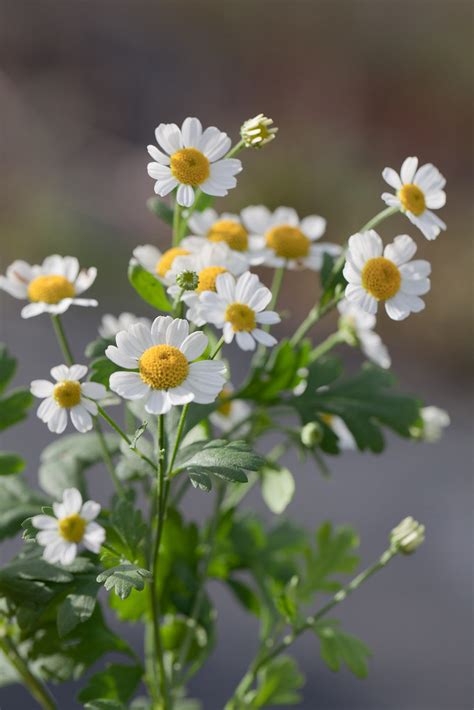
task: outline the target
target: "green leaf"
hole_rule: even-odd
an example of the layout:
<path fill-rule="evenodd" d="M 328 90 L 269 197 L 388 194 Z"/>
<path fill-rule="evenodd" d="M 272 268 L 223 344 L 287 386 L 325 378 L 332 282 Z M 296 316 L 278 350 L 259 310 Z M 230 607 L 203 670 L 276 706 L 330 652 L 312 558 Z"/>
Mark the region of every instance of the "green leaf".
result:
<path fill-rule="evenodd" d="M 133 588 L 141 592 L 144 588 L 145 584 L 145 580 L 151 578 L 151 573 L 146 569 L 137 566 L 131 563 L 126 563 L 108 569 L 104 571 L 97 576 L 97 582 L 102 583 L 107 591 L 114 589 L 117 595 L 122 599 L 126 599 L 130 594 Z"/>
<path fill-rule="evenodd" d="M 291 390 L 298 385 L 302 378 L 298 372 L 307 365 L 311 345 L 309 341 L 304 341 L 297 349 L 287 340 L 283 340 L 273 349 L 265 372 L 260 368 L 255 371 L 239 393 L 239 398 L 254 400 L 260 402 L 277 402 L 282 391 Z"/>
<path fill-rule="evenodd" d="M 109 380 L 111 375 L 115 372 L 119 371 L 120 369 L 117 365 L 107 358 L 105 356 L 95 359 L 90 365 L 90 380 L 104 385 L 109 390 Z"/>
<path fill-rule="evenodd" d="M 113 529 L 109 528 L 107 538 L 117 550 L 130 560 L 134 560 L 140 558 L 141 552 L 141 545 L 145 537 L 146 531 L 146 526 L 141 511 L 137 508 L 135 508 L 132 502 L 124 498 L 120 498 L 115 501 L 110 518 L 110 523 Z"/>
<path fill-rule="evenodd" d="M 287 656 L 281 656 L 276 658 L 266 665 L 258 674 L 257 681 L 258 685 L 256 691 L 251 691 L 248 695 L 250 702 L 249 706 L 252 710 L 271 705 L 283 705 L 285 706 L 301 702 L 300 688 L 304 685 L 304 677 L 299 671 L 295 661 L 291 658 Z"/>
<path fill-rule="evenodd" d="M 100 699 L 101 701 L 108 700 L 113 700 L 125 703 L 130 699 L 136 690 L 141 680 L 143 671 L 141 667 L 137 665 L 133 666 L 120 664 L 108 664 L 106 669 L 95 674 L 90 678 L 88 684 L 78 693 L 78 699 L 83 703 Z"/>
<path fill-rule="evenodd" d="M 342 632 L 337 628 L 338 622 L 326 620 L 317 624 L 314 628 L 315 633 L 319 636 L 321 657 L 329 668 L 333 671 L 339 671 L 342 662 L 344 663 L 355 676 L 359 678 L 365 678 L 368 674 L 368 666 L 367 661 L 372 654 L 369 648 L 362 642 L 354 636 Z"/>
<path fill-rule="evenodd" d="M 58 609 L 57 620 L 59 637 L 63 637 L 70 633 L 78 624 L 83 623 L 91 617 L 94 611 L 99 587 L 95 580 L 86 579 L 77 585 L 73 592 L 69 593 Z"/>
<path fill-rule="evenodd" d="M 316 534 L 316 551 L 308 550 L 306 556 L 307 574 L 305 578 L 304 591 L 311 595 L 316 591 L 334 591 L 340 588 L 340 583 L 332 577 L 336 573 L 352 573 L 358 565 L 359 557 L 353 553 L 359 547 L 359 538 L 353 529 L 348 526 L 333 528 L 330 522 L 325 522 L 318 530 Z"/>
<path fill-rule="evenodd" d="M 84 708 L 87 710 L 126 710 L 126 706 L 122 703 L 118 701 L 114 700 L 102 699 L 98 699 L 85 703 Z"/>
<path fill-rule="evenodd" d="M 212 482 L 210 477 L 205 471 L 201 471 L 197 469 L 189 471 L 189 477 L 193 486 L 208 493 L 212 488 Z"/>
<path fill-rule="evenodd" d="M 260 469 L 264 462 L 263 458 L 251 450 L 251 448 L 243 441 L 233 441 L 229 442 L 222 439 L 217 439 L 213 441 L 203 442 L 197 442 L 198 449 L 196 452 L 196 444 L 186 447 L 181 453 L 178 471 L 184 468 L 203 469 L 209 469 L 209 474 L 218 469 L 222 469 L 226 471 L 233 469 L 236 471 L 248 470 L 255 471 Z M 239 479 L 243 481 L 247 481 L 247 477 Z M 189 451 L 189 459 L 186 452 Z"/>
<path fill-rule="evenodd" d="M 242 606 L 248 611 L 259 617 L 261 606 L 260 601 L 257 595 L 251 587 L 239 580 L 229 577 L 226 581 L 226 583 Z"/>
<path fill-rule="evenodd" d="M 137 263 L 131 262 L 128 272 L 128 277 L 131 284 L 141 298 L 156 309 L 162 311 L 169 312 L 172 310 L 172 306 L 168 300 L 166 294 L 163 284 L 156 278 Z"/>
<path fill-rule="evenodd" d="M 15 374 L 16 368 L 16 359 L 9 355 L 6 345 L 0 342 L 0 393 L 4 391 L 4 390 Z"/>
<path fill-rule="evenodd" d="M 174 225 L 173 224 L 173 209 L 164 202 L 157 197 L 152 197 L 147 200 L 147 205 L 148 209 L 170 226 Z"/>
<path fill-rule="evenodd" d="M 95 340 L 90 342 L 86 347 L 85 352 L 86 357 L 91 358 L 96 358 L 104 356 L 106 348 L 110 345 L 115 343 L 113 338 L 106 338 L 100 337 Z"/>
<path fill-rule="evenodd" d="M 295 482 L 292 474 L 290 470 L 286 468 L 272 465 L 264 467 L 261 472 L 262 479 L 261 482 L 261 488 L 262 496 L 269 509 L 276 514 L 282 514 L 291 501 L 295 491 Z"/>
<path fill-rule="evenodd" d="M 0 400 L 0 431 L 5 429 L 25 419 L 27 415 L 27 411 L 33 402 L 33 396 L 27 389 L 17 389 L 10 393 L 10 395 Z"/>
<path fill-rule="evenodd" d="M 6 476 L 17 473 L 21 472 L 25 467 L 25 462 L 19 455 L 12 453 L 4 452 L 0 452 L 0 476 Z"/>
<path fill-rule="evenodd" d="M 138 590 L 132 589 L 130 594 L 124 599 L 122 599 L 116 595 L 108 595 L 109 606 L 113 609 L 120 620 L 125 622 L 134 623 L 143 620 L 148 612 L 148 604 L 146 595 L 141 594 Z"/>
<path fill-rule="evenodd" d="M 0 541 L 17 533 L 21 530 L 21 525 L 24 520 L 39 513 L 42 506 L 49 502 L 43 495 L 30 488 L 23 477 L 18 476 L 14 477 L 5 477 L 0 479 Z"/>

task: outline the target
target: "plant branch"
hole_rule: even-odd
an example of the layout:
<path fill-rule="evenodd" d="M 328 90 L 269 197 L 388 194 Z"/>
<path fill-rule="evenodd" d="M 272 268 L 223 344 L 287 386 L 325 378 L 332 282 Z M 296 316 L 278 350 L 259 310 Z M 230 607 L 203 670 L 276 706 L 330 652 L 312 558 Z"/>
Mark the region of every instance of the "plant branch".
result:
<path fill-rule="evenodd" d="M 56 710 L 56 704 L 52 696 L 47 688 L 29 669 L 26 663 L 19 653 L 15 645 L 8 635 L 0 636 L 0 647 L 9 661 L 18 673 L 32 696 L 34 697 L 44 710 Z"/>

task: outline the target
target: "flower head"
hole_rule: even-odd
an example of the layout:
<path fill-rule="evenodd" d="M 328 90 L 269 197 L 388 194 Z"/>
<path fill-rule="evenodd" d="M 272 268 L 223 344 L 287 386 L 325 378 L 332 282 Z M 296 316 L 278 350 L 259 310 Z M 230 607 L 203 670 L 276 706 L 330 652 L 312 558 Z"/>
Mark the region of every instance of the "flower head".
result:
<path fill-rule="evenodd" d="M 123 312 L 117 317 L 110 314 L 105 314 L 102 318 L 99 328 L 99 333 L 104 339 L 113 339 L 119 331 L 127 328 L 134 323 L 142 323 L 146 325 L 151 325 L 151 321 L 147 318 L 143 317 L 139 318 L 132 314 L 127 312 Z"/>
<path fill-rule="evenodd" d="M 391 531 L 390 538 L 391 545 L 395 550 L 404 554 L 411 554 L 425 541 L 425 526 L 416 521 L 410 516 L 402 520 L 400 524 Z"/>
<path fill-rule="evenodd" d="M 426 442 L 433 443 L 437 441 L 442 437 L 444 429 L 450 425 L 450 418 L 448 412 L 436 406 L 428 406 L 422 408 L 420 412 L 422 423 L 421 429 L 417 430 L 416 437 L 421 439 Z"/>
<path fill-rule="evenodd" d="M 275 338 L 258 326 L 263 325 L 272 325 L 280 322 L 280 317 L 276 312 L 264 310 L 271 300 L 272 296 L 271 291 L 262 284 L 256 275 L 247 271 L 236 280 L 230 273 L 220 274 L 216 280 L 216 291 L 207 291 L 201 294 L 199 300 L 199 316 L 205 322 L 214 324 L 218 328 L 222 328 L 225 342 L 230 343 L 235 337 L 239 347 L 244 350 L 254 350 L 257 342 L 265 346 L 273 346 L 277 342 Z"/>
<path fill-rule="evenodd" d="M 59 314 L 64 313 L 70 305 L 87 306 L 97 306 L 97 300 L 76 298 L 91 286 L 97 276 L 97 270 L 93 267 L 83 271 L 79 271 L 79 263 L 76 257 L 53 255 L 46 258 L 41 265 L 30 265 L 24 261 L 18 260 L 12 263 L 8 268 L 5 276 L 0 276 L 0 289 L 4 290 L 17 299 L 31 301 L 21 311 L 22 318 L 28 318 L 42 313 Z"/>
<path fill-rule="evenodd" d="M 291 208 L 281 207 L 271 213 L 265 206 L 250 206 L 242 210 L 241 216 L 243 224 L 252 236 L 250 244 L 252 252 L 253 263 L 262 263 L 267 266 L 274 267 L 285 267 L 291 269 L 309 268 L 318 271 L 322 265 L 324 252 L 337 257 L 340 253 L 342 248 L 337 245 L 328 243 L 316 243 L 325 232 L 326 220 L 319 216 L 313 215 L 300 220 L 295 210 Z"/>
<path fill-rule="evenodd" d="M 251 237 L 243 224 L 240 216 L 232 213 L 223 213 L 219 215 L 215 209 L 209 208 L 200 213 L 194 213 L 189 221 L 190 230 L 194 236 L 183 240 L 182 244 L 193 250 L 200 249 L 206 242 L 217 243 L 224 243 L 233 251 L 246 258 L 249 264 L 258 263 L 253 259 L 254 253 L 254 246 Z"/>
<path fill-rule="evenodd" d="M 125 399 L 136 400 L 144 400 L 146 411 L 153 414 L 163 414 L 169 411 L 172 406 L 183 405 L 192 401 L 203 404 L 212 403 L 224 385 L 226 368 L 222 362 L 213 360 L 196 360 L 202 356 L 208 344 L 208 338 L 199 330 L 189 335 L 189 323 L 183 319 L 174 319 L 169 316 L 158 316 L 149 328 L 141 324 L 135 324 L 117 334 L 116 339 L 117 346 L 109 346 L 106 351 L 106 356 L 113 362 L 126 370 L 112 374 L 110 378 L 110 388 Z"/>
<path fill-rule="evenodd" d="M 346 341 L 351 345 L 358 345 L 367 358 L 382 368 L 390 368 L 391 360 L 388 351 L 380 336 L 373 330 L 376 324 L 376 319 L 375 315 L 368 313 L 357 305 L 344 299 L 338 305 L 338 309 L 340 314 L 339 325 L 340 330 L 346 335 Z"/>
<path fill-rule="evenodd" d="M 54 517 L 49 515 L 37 515 L 32 518 L 32 525 L 41 531 L 36 536 L 37 543 L 44 547 L 43 558 L 52 564 L 59 563 L 66 566 L 73 562 L 80 546 L 98 554 L 105 539 L 105 530 L 94 521 L 100 513 L 101 506 L 96 502 L 90 500 L 83 503 L 81 493 L 75 488 L 64 489 L 62 503 L 53 503 Z"/>
<path fill-rule="evenodd" d="M 148 152 L 155 162 L 148 163 L 148 173 L 155 181 L 155 193 L 164 197 L 177 187 L 177 203 L 185 207 L 190 207 L 194 202 L 196 188 L 211 196 L 226 196 L 229 189 L 236 187 L 235 175 L 243 169 L 240 160 L 224 157 L 231 147 L 230 138 L 215 127 L 210 127 L 203 131 L 200 121 L 196 118 L 187 117 L 180 128 L 175 124 L 160 124 L 155 132 L 157 142 L 164 152 L 152 145 L 148 145 Z"/>
<path fill-rule="evenodd" d="M 190 254 L 190 249 L 183 246 L 171 248 L 162 252 L 156 247 L 152 245 L 143 245 L 136 247 L 133 251 L 133 256 L 139 264 L 143 268 L 164 283 L 170 285 L 174 283 L 174 277 L 170 278 L 167 276 L 173 266 L 174 260 L 179 256 L 186 256 Z"/>
<path fill-rule="evenodd" d="M 199 275 L 195 271 L 189 270 L 183 270 L 178 273 L 176 277 L 176 284 L 180 290 L 187 291 L 194 291 L 198 288 L 199 284 Z"/>
<path fill-rule="evenodd" d="M 70 367 L 62 364 L 51 369 L 51 375 L 56 383 L 45 380 L 35 380 L 31 382 L 30 389 L 33 395 L 43 400 L 37 411 L 38 417 L 47 424 L 50 431 L 59 434 L 65 430 L 69 413 L 73 426 L 82 433 L 90 430 L 93 426 L 92 417 L 96 415 L 98 411 L 96 401 L 102 399 L 108 394 L 104 385 L 93 382 L 80 382 L 87 373 L 87 366 L 75 364 Z"/>
<path fill-rule="evenodd" d="M 241 127 L 241 136 L 246 147 L 260 148 L 275 139 L 278 128 L 273 126 L 273 119 L 267 117 L 260 113 L 259 115 L 245 121 Z"/>
<path fill-rule="evenodd" d="M 239 424 L 243 425 L 239 429 L 239 435 L 244 435 L 248 426 L 244 425 L 249 416 L 251 411 L 250 407 L 245 401 L 231 398 L 233 387 L 228 383 L 219 394 L 218 399 L 220 403 L 216 410 L 210 414 L 210 419 L 211 423 L 224 432 L 228 432 Z"/>
<path fill-rule="evenodd" d="M 394 169 L 386 167 L 382 174 L 385 181 L 396 190 L 396 194 L 388 193 L 383 193 L 382 198 L 389 207 L 399 207 L 407 216 L 414 225 L 418 227 L 428 240 L 436 239 L 441 230 L 445 230 L 447 225 L 430 210 L 444 207 L 446 200 L 446 195 L 443 189 L 446 183 L 445 179 L 435 166 L 431 164 L 425 164 L 418 169 L 418 157 L 408 157 L 401 166 L 400 176 Z"/>
<path fill-rule="evenodd" d="M 407 235 L 396 236 L 393 243 L 384 248 L 380 236 L 373 230 L 353 235 L 350 238 L 343 274 L 348 282 L 345 292 L 347 300 L 357 305 L 369 314 L 376 314 L 379 300 L 384 302 L 387 314 L 394 320 L 403 320 L 412 312 L 419 312 L 426 306 L 420 296 L 426 294 L 430 288 L 429 276 L 431 269 L 429 262 L 422 260 L 411 260 L 416 252 L 416 243 Z"/>

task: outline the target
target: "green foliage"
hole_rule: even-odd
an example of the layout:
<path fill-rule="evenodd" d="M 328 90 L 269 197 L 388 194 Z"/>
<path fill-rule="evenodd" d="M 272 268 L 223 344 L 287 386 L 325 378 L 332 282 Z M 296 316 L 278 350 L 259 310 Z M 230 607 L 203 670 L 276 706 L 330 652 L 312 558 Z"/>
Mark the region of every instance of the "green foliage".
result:
<path fill-rule="evenodd" d="M 339 671 L 343 662 L 355 676 L 359 678 L 365 678 L 368 674 L 368 667 L 367 660 L 371 657 L 372 653 L 365 644 L 355 637 L 338 630 L 339 622 L 332 620 L 324 620 L 315 625 L 314 630 L 320 641 L 320 650 L 322 659 L 332 671 Z"/>
<path fill-rule="evenodd" d="M 299 371 L 307 365 L 311 346 L 310 341 L 304 341 L 300 346 L 295 348 L 288 340 L 283 340 L 272 350 L 266 369 L 258 368 L 251 374 L 250 378 L 239 393 L 239 398 L 253 400 L 264 403 L 275 402 L 279 400 L 282 392 L 286 390 L 291 390 L 299 384 L 302 378 Z"/>
<path fill-rule="evenodd" d="M 209 474 L 233 483 L 244 483 L 248 481 L 245 471 L 257 471 L 264 463 L 263 458 L 258 455 L 243 441 L 228 441 L 221 439 L 210 441 L 198 441 L 184 448 L 177 458 L 175 471 L 187 470 L 194 485 L 207 490 L 211 488 Z"/>
<path fill-rule="evenodd" d="M 129 267 L 128 276 L 130 283 L 141 298 L 147 303 L 160 311 L 171 312 L 172 306 L 168 300 L 165 289 L 162 283 L 156 278 L 137 263 L 132 262 Z"/>
<path fill-rule="evenodd" d="M 90 380 L 102 384 L 107 388 L 109 388 L 109 379 L 112 374 L 120 370 L 118 366 L 106 357 L 102 356 L 94 360 L 90 365 Z"/>
<path fill-rule="evenodd" d="M 157 197 L 153 196 L 147 200 L 147 206 L 149 210 L 157 216 L 163 221 L 171 227 L 173 223 L 173 209 L 170 208 L 167 203 L 164 202 Z"/>
<path fill-rule="evenodd" d="M 347 526 L 338 527 L 334 529 L 329 521 L 321 525 L 316 534 L 316 549 L 309 547 L 305 553 L 305 565 L 306 569 L 301 586 L 302 594 L 310 596 L 318 591 L 335 591 L 342 587 L 340 583 L 333 578 L 334 574 L 345 574 L 352 573 L 357 567 L 359 563 L 359 557 L 353 553 L 359 547 L 359 538 L 353 529 Z"/>
<path fill-rule="evenodd" d="M 108 664 L 106 669 L 95 674 L 90 678 L 88 683 L 80 692 L 78 697 L 81 702 L 110 700 L 119 701 L 123 703 L 127 702 L 135 692 L 141 679 L 142 673 L 142 669 L 139 665 Z"/>
<path fill-rule="evenodd" d="M 59 606 L 57 619 L 58 631 L 59 635 L 63 637 L 70 633 L 77 625 L 86 621 L 92 616 L 95 608 L 99 586 L 95 580 L 88 577 L 81 581 L 77 582 L 74 591 L 70 592 Z"/>
<path fill-rule="evenodd" d="M 141 511 L 135 507 L 132 501 L 124 498 L 115 499 L 111 513 L 107 530 L 107 540 L 118 553 L 128 560 L 144 560 L 143 545 L 147 529 Z"/>
<path fill-rule="evenodd" d="M 30 488 L 22 476 L 0 478 L 0 541 L 16 534 L 21 530 L 22 521 L 26 518 L 39 513 L 41 506 L 49 502 L 44 496 Z"/>
<path fill-rule="evenodd" d="M 295 482 L 292 473 L 285 467 L 274 465 L 267 465 L 261 471 L 261 488 L 262 496 L 269 509 L 276 514 L 282 514 L 292 500 L 295 490 Z"/>
<path fill-rule="evenodd" d="M 274 659 L 269 663 L 258 673 L 256 690 L 249 692 L 246 697 L 247 707 L 252 710 L 264 707 L 279 705 L 287 706 L 299 703 L 302 699 L 299 690 L 304 686 L 304 678 L 293 659 L 287 656 L 281 656 Z"/>
<path fill-rule="evenodd" d="M 6 476 L 18 473 L 24 470 L 25 465 L 25 461 L 18 455 L 13 453 L 4 452 L 0 452 L 0 476 Z"/>
<path fill-rule="evenodd" d="M 27 389 L 16 389 L 7 396 L 0 399 L 0 431 L 4 430 L 25 419 L 27 415 L 27 411 L 33 403 L 33 396 Z"/>
<path fill-rule="evenodd" d="M 99 358 L 104 356 L 106 348 L 110 345 L 115 343 L 113 338 L 107 338 L 99 337 L 91 342 L 86 346 L 85 353 L 86 357 L 91 358 Z"/>
<path fill-rule="evenodd" d="M 5 344 L 0 343 L 0 393 L 2 393 L 10 381 L 12 380 L 16 370 L 16 359 L 9 354 Z"/>
<path fill-rule="evenodd" d="M 125 563 L 105 570 L 97 576 L 97 582 L 102 583 L 107 591 L 114 589 L 116 594 L 122 599 L 126 599 L 134 588 L 141 592 L 144 588 L 146 579 L 150 579 L 151 575 L 148 570 L 137 566 L 131 563 Z"/>

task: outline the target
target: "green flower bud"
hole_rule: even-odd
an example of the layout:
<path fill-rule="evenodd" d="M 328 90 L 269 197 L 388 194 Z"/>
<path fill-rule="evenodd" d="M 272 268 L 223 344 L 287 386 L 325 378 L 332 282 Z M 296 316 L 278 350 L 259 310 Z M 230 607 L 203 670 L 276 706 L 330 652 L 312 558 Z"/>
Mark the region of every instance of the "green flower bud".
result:
<path fill-rule="evenodd" d="M 176 276 L 176 282 L 178 286 L 182 289 L 186 291 L 192 291 L 196 290 L 199 284 L 199 277 L 197 273 L 192 271 L 183 271 Z"/>
<path fill-rule="evenodd" d="M 321 442 L 323 435 L 323 430 L 320 424 L 316 422 L 310 422 L 303 427 L 301 431 L 300 437 L 303 444 L 305 446 L 308 448 L 312 448 Z"/>
<path fill-rule="evenodd" d="M 425 526 L 416 521 L 410 516 L 402 520 L 399 525 L 392 530 L 390 536 L 391 547 L 402 554 L 411 554 L 424 542 L 425 536 Z"/>
<path fill-rule="evenodd" d="M 260 148 L 274 139 L 279 128 L 272 126 L 274 120 L 261 114 L 260 114 L 248 120 L 241 126 L 241 137 L 246 147 Z"/>

